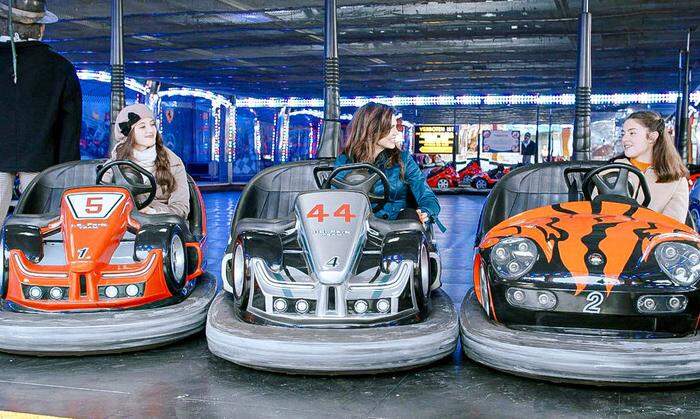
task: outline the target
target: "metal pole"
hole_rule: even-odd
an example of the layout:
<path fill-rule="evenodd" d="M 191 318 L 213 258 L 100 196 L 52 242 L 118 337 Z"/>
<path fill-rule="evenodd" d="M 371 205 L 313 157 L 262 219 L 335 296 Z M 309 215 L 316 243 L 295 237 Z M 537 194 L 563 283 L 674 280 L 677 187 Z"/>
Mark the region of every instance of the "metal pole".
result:
<path fill-rule="evenodd" d="M 690 58 L 690 47 L 691 31 L 688 29 L 685 50 L 681 50 L 679 54 L 679 91 L 680 95 L 677 102 L 676 125 L 675 123 L 676 133 L 675 138 L 676 146 L 684 162 L 688 161 L 688 137 L 687 133 L 688 121 L 689 92 L 690 76 L 690 68 L 689 64 Z"/>
<path fill-rule="evenodd" d="M 590 138 L 591 106 L 591 17 L 589 10 L 589 0 L 583 0 L 581 14 L 579 22 L 579 46 L 577 68 L 577 83 L 575 105 L 574 142 L 574 147 L 573 160 L 590 160 Z"/>
<path fill-rule="evenodd" d="M 538 103 L 536 110 L 536 125 L 535 140 L 536 152 L 534 158 L 534 163 L 538 163 L 539 157 L 539 133 L 540 111 L 540 106 Z"/>
<path fill-rule="evenodd" d="M 550 107 L 549 111 L 548 132 L 548 154 L 547 161 L 551 162 L 552 160 L 552 149 L 553 145 L 552 128 L 552 110 Z"/>
<path fill-rule="evenodd" d="M 123 43 L 123 26 L 122 28 L 123 13 L 122 0 L 112 0 L 111 9 L 111 55 L 110 59 L 111 69 L 111 125 L 115 122 L 119 112 L 125 105 L 125 84 L 124 80 L 125 76 L 124 66 Z M 114 129 L 110 129 L 110 151 L 115 146 Z"/>
<path fill-rule="evenodd" d="M 459 145 L 458 142 L 459 132 L 456 121 L 456 102 L 453 106 L 453 137 L 452 158 L 452 162 L 456 169 L 456 159 L 457 149 Z"/>
<path fill-rule="evenodd" d="M 227 135 L 231 135 L 233 137 L 228 139 L 233 141 L 227 143 L 232 150 L 227 150 L 228 154 L 234 157 L 228 160 L 227 167 L 227 184 L 233 184 L 234 168 L 234 160 L 236 157 L 236 144 L 237 140 L 236 127 L 237 107 L 235 95 L 231 98 L 232 106 L 227 115 Z"/>
<path fill-rule="evenodd" d="M 478 121 L 477 143 L 477 161 L 479 165 L 480 167 L 481 165 L 480 157 L 481 153 L 481 125 L 482 119 L 481 108 L 479 104 Z"/>
<path fill-rule="evenodd" d="M 324 68 L 324 79 L 325 83 L 324 92 L 324 110 L 323 127 L 318 148 L 318 158 L 335 158 L 338 154 L 340 131 L 339 67 L 337 41 L 337 29 L 336 0 L 325 0 L 324 57 L 325 55 Z"/>

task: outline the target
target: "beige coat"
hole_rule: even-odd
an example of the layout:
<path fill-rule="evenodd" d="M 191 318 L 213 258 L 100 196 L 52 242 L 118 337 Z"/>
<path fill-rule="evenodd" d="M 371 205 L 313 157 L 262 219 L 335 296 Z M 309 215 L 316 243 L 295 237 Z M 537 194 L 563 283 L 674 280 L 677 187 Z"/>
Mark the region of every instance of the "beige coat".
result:
<path fill-rule="evenodd" d="M 647 208 L 673 218 L 685 224 L 687 218 L 689 203 L 689 184 L 687 178 L 681 178 L 675 181 L 664 183 L 657 183 L 658 178 L 652 166 L 643 171 L 651 196 L 651 201 Z M 636 176 L 630 175 L 630 182 L 632 182 L 636 190 L 638 183 Z M 626 157 L 615 161 L 633 165 Z M 643 197 L 641 191 L 636 199 L 641 203 Z"/>
<path fill-rule="evenodd" d="M 184 164 L 180 158 L 173 152 L 166 147 L 167 152 L 170 165 L 170 170 L 175 179 L 175 188 L 173 192 L 169 194 L 161 187 L 157 186 L 156 196 L 152 203 L 147 207 L 140 211 L 148 214 L 174 214 L 187 219 L 190 208 L 190 195 L 187 175 Z M 105 173 L 105 181 L 111 181 L 111 173 Z"/>

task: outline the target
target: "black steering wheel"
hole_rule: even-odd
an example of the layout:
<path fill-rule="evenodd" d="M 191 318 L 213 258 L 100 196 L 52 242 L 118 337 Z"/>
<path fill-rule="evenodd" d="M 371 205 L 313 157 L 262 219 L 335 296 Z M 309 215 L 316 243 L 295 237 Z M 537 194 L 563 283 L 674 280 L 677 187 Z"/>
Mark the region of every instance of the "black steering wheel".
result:
<path fill-rule="evenodd" d="M 134 200 L 137 209 L 142 209 L 148 206 L 154 199 L 156 195 L 156 179 L 150 172 L 137 164 L 128 160 L 117 160 L 108 162 L 98 170 L 96 178 L 96 184 L 103 185 L 114 184 L 125 188 L 130 192 Z M 111 184 L 104 181 L 104 175 L 112 168 L 113 177 Z M 143 194 L 149 194 L 145 200 L 139 201 L 136 197 Z"/>
<path fill-rule="evenodd" d="M 597 190 L 598 195 L 614 195 L 626 198 L 637 203 L 637 198 L 641 189 L 644 197 L 641 205 L 647 207 L 651 200 L 651 195 L 644 175 L 635 167 L 622 163 L 613 163 L 601 166 L 589 171 L 582 181 L 582 190 L 585 198 L 590 201 L 594 190 Z M 629 178 L 630 172 L 638 178 L 639 182 L 636 190 L 630 189 Z"/>
<path fill-rule="evenodd" d="M 341 189 L 357 191 L 362 192 L 367 195 L 371 203 L 376 206 L 375 211 L 384 206 L 389 199 L 390 188 L 389 181 L 385 174 L 379 169 L 371 164 L 363 163 L 355 163 L 339 166 L 333 170 L 323 184 L 323 189 L 330 189 L 331 186 Z M 373 192 L 374 187 L 377 182 L 381 182 L 383 186 L 383 195 L 378 195 Z M 337 178 L 340 173 L 351 171 L 344 178 Z"/>

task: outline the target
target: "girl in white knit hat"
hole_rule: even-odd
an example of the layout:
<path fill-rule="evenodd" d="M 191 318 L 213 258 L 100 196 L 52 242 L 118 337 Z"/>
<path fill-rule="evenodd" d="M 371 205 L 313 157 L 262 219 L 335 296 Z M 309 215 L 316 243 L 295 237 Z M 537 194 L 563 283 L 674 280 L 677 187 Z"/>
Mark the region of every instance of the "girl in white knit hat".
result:
<path fill-rule="evenodd" d="M 141 212 L 152 214 L 175 214 L 186 219 L 189 213 L 189 190 L 187 176 L 183 162 L 178 156 L 164 145 L 156 124 L 155 116 L 149 108 L 141 104 L 135 104 L 124 107 L 119 113 L 114 126 L 117 144 L 112 152 L 112 160 L 129 160 L 148 170 L 155 176 L 157 183 L 157 192 L 154 201 L 147 207 L 143 208 Z"/>

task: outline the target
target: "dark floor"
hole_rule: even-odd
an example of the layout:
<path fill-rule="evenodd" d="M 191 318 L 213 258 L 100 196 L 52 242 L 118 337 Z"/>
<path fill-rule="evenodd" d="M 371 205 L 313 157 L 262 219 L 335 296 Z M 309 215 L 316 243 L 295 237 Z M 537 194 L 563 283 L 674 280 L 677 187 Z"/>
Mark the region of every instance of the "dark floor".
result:
<path fill-rule="evenodd" d="M 0 378 L 0 410 L 75 417 L 327 417 L 444 417 L 467 416 L 496 417 L 649 417 L 670 416 L 693 417 L 700 414 L 700 392 L 697 387 L 649 390 L 639 389 L 608 389 L 550 384 L 511 376 L 479 366 L 463 357 L 459 350 L 452 356 L 432 366 L 408 372 L 368 377 L 326 378 L 281 375 L 250 370 L 217 358 L 208 352 L 205 338 L 203 334 L 183 342 L 159 349 L 122 355 L 75 358 L 40 358 L 0 355 L 3 366 Z M 439 197 L 443 207 L 441 218 L 448 228 L 448 233 L 439 237 L 444 267 L 443 278 L 444 288 L 458 304 L 468 289 L 474 231 L 484 196 L 448 195 Z M 209 240 L 207 252 L 210 271 L 219 276 L 218 266 L 228 235 L 228 228 L 239 194 L 235 192 L 204 194 L 208 214 Z"/>

